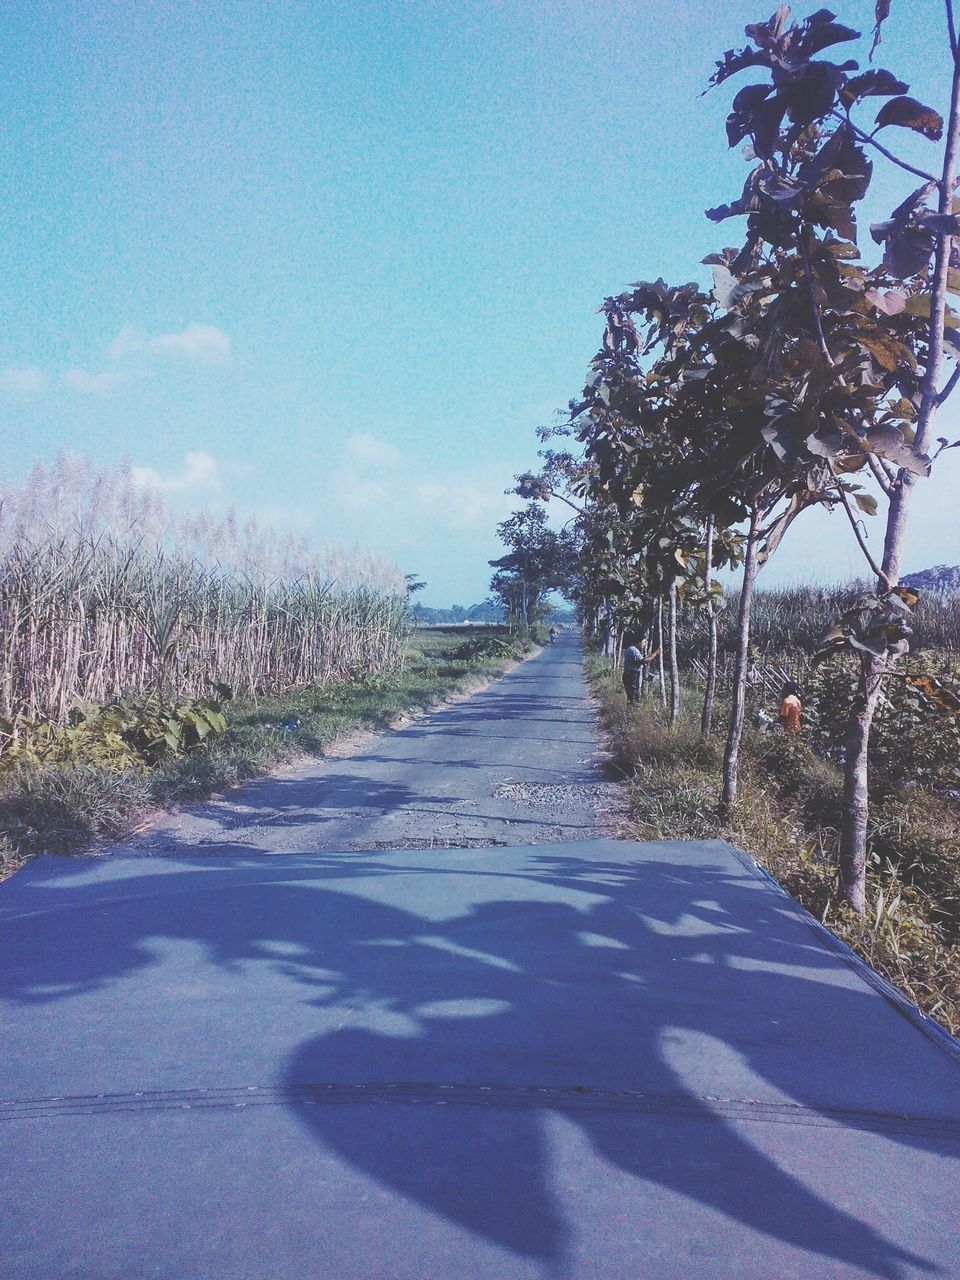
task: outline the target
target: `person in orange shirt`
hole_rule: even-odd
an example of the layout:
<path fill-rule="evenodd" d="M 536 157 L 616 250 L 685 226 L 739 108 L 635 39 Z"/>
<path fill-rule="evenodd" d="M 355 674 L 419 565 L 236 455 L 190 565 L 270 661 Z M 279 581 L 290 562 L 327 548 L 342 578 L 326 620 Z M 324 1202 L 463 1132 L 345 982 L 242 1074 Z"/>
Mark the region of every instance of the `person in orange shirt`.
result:
<path fill-rule="evenodd" d="M 789 734 L 799 734 L 801 727 L 801 705 L 798 686 L 792 682 L 787 682 L 783 687 L 781 695 L 781 702 L 779 710 L 779 718 L 785 732 Z"/>

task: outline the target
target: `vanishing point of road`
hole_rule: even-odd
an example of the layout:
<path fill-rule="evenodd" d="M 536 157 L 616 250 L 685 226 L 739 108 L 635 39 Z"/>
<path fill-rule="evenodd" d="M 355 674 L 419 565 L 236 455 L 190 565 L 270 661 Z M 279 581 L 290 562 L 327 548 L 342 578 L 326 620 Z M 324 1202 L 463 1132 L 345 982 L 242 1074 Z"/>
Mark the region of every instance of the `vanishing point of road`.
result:
<path fill-rule="evenodd" d="M 223 852 L 293 852 L 541 844 L 604 834 L 615 791 L 602 772 L 594 715 L 582 674 L 582 651 L 578 638 L 568 634 L 479 693 L 394 732 L 376 738 L 347 758 L 318 761 L 232 791 L 223 802 L 200 806 L 164 820 L 134 848 L 139 852 L 173 851 L 186 847 Z"/>
<path fill-rule="evenodd" d="M 735 1280 L 909 1280 L 960 1275 L 960 1045 L 916 1013 L 772 884 L 749 859 L 719 840 L 636 843 L 604 834 L 611 809 L 574 638 L 567 638 L 476 696 L 361 747 L 353 757 L 310 764 L 196 807 L 99 859 L 39 859 L 0 886 L 0 1272 L 6 1280 Z"/>

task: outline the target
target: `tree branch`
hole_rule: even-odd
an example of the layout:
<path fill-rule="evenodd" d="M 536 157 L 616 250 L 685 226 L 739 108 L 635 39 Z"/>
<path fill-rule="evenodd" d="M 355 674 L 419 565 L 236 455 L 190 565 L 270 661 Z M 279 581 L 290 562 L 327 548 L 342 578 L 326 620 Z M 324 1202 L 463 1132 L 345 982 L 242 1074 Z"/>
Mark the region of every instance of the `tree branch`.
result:
<path fill-rule="evenodd" d="M 585 508 L 579 507 L 563 494 L 551 489 L 549 492 L 551 498 L 555 498 L 565 503 L 579 515 L 585 514 Z"/>
<path fill-rule="evenodd" d="M 960 49 L 958 42 L 957 31 L 954 12 L 953 0 L 946 0 L 946 9 L 950 43 L 955 61 L 957 60 Z"/>
<path fill-rule="evenodd" d="M 888 590 L 892 584 L 872 555 L 868 547 L 858 520 L 851 508 L 848 497 L 841 482 L 838 482 L 837 491 L 857 541 L 871 569 L 881 584 L 884 590 Z M 831 472 L 835 475 L 831 464 Z"/>
<path fill-rule="evenodd" d="M 798 245 L 803 262 L 805 278 L 807 283 L 811 313 L 813 319 L 818 345 L 825 360 L 831 368 L 835 367 L 835 362 L 826 343 L 821 317 L 815 294 L 815 284 L 809 256 L 809 249 L 806 233 L 801 233 L 798 237 Z"/>
<path fill-rule="evenodd" d="M 950 377 L 936 398 L 936 407 L 939 408 L 947 399 L 953 391 L 960 380 L 960 361 L 958 361 Z"/>
<path fill-rule="evenodd" d="M 866 456 L 867 463 L 877 482 L 888 497 L 893 493 L 894 483 L 894 476 L 890 475 L 883 466 L 882 461 L 872 454 L 867 453 Z"/>
<path fill-rule="evenodd" d="M 946 299 L 950 265 L 951 239 L 950 235 L 938 235 L 936 239 L 936 257 L 930 283 L 930 321 L 927 358 L 921 400 L 913 446 L 918 453 L 928 452 L 938 405 L 940 372 L 943 357 Z M 960 151 L 960 60 L 954 58 L 950 104 L 946 118 L 946 134 L 942 174 L 938 183 L 939 193 L 938 212 L 942 215 L 951 215 L 956 183 L 958 155 Z M 889 510 L 884 549 L 883 567 L 889 581 L 897 582 L 899 578 L 911 492 L 917 478 L 904 468 Z"/>
<path fill-rule="evenodd" d="M 864 131 L 851 120 L 837 111 L 832 111 L 831 115 L 849 126 L 860 141 L 874 147 L 890 161 L 906 171 L 929 182 L 939 182 L 935 176 L 904 161 L 890 151 L 881 143 L 876 140 L 875 136 Z"/>

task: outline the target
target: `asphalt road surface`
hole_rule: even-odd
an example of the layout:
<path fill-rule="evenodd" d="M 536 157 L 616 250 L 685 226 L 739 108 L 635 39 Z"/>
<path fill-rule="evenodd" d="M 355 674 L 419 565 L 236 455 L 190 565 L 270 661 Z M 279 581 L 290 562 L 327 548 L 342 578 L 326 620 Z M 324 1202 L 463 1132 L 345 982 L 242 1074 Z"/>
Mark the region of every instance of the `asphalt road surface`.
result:
<path fill-rule="evenodd" d="M 140 853 L 175 852 L 185 847 L 222 852 L 257 851 L 265 853 L 508 844 L 538 844 L 605 834 L 616 790 L 602 772 L 593 713 L 582 675 L 582 651 L 578 637 L 563 634 L 556 643 L 473 697 L 378 738 L 348 758 L 317 761 L 231 791 L 223 802 L 196 806 L 164 820 L 126 851 Z"/>
<path fill-rule="evenodd" d="M 262 835 L 249 843 L 140 845 L 102 859 L 40 859 L 0 887 L 0 1274 L 7 1280 L 465 1280 L 845 1280 L 960 1276 L 960 1045 L 923 1022 L 734 850 L 719 842 L 636 843 L 600 838 L 534 845 L 325 852 L 315 837 L 305 851 L 277 851 Z M 535 673 L 552 682 L 563 653 L 527 664 L 505 682 L 523 708 L 543 707 Z M 585 786 L 591 785 L 589 721 L 570 729 Z M 280 826 L 286 840 L 311 830 L 307 816 Z M 289 809 L 299 816 L 317 807 L 305 792 Z M 440 809 L 456 813 L 451 786 Z"/>

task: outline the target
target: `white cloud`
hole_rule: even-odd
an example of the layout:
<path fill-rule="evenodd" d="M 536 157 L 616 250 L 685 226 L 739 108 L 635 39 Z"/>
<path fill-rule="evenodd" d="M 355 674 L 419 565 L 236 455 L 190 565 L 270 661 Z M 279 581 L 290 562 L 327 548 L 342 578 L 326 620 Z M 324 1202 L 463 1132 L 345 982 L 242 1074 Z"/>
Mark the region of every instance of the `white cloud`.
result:
<path fill-rule="evenodd" d="M 179 472 L 164 476 L 153 468 L 135 466 L 131 468 L 134 483 L 145 488 L 152 488 L 164 493 L 218 490 L 221 484 L 220 467 L 215 458 L 203 451 L 191 451 L 186 453 L 183 467 Z"/>
<path fill-rule="evenodd" d="M 401 461 L 401 454 L 399 450 L 389 443 L 382 441 L 367 433 L 358 433 L 349 438 L 346 443 L 349 452 L 358 461 L 375 466 L 395 466 Z"/>
<path fill-rule="evenodd" d="M 498 492 L 496 487 L 487 488 L 452 480 L 447 482 L 429 481 L 417 485 L 415 491 L 420 503 L 454 528 L 465 529 L 481 523 L 486 527 L 492 527 L 494 523 L 504 518 L 517 507 L 518 501 L 515 496 Z"/>
<path fill-rule="evenodd" d="M 35 367 L 25 367 L 19 368 L 10 367 L 0 370 L 0 391 L 18 396 L 29 397 L 39 395 L 46 389 L 47 381 L 46 376 L 43 371 Z"/>
<path fill-rule="evenodd" d="M 125 373 L 113 371 L 90 373 L 80 368 L 67 369 L 63 375 L 64 386 L 85 395 L 101 395 L 106 394 L 130 382 L 130 376 Z"/>
<path fill-rule="evenodd" d="M 366 480 L 351 475 L 343 476 L 336 490 L 345 508 L 357 511 L 381 508 L 390 495 L 388 487 L 381 483 Z"/>
<path fill-rule="evenodd" d="M 172 355 L 207 364 L 225 363 L 231 355 L 231 340 L 226 332 L 215 326 L 194 322 L 190 322 L 180 331 L 160 334 L 151 337 L 130 326 L 124 327 L 108 347 L 106 352 L 111 360 L 118 361 L 132 355 Z"/>

